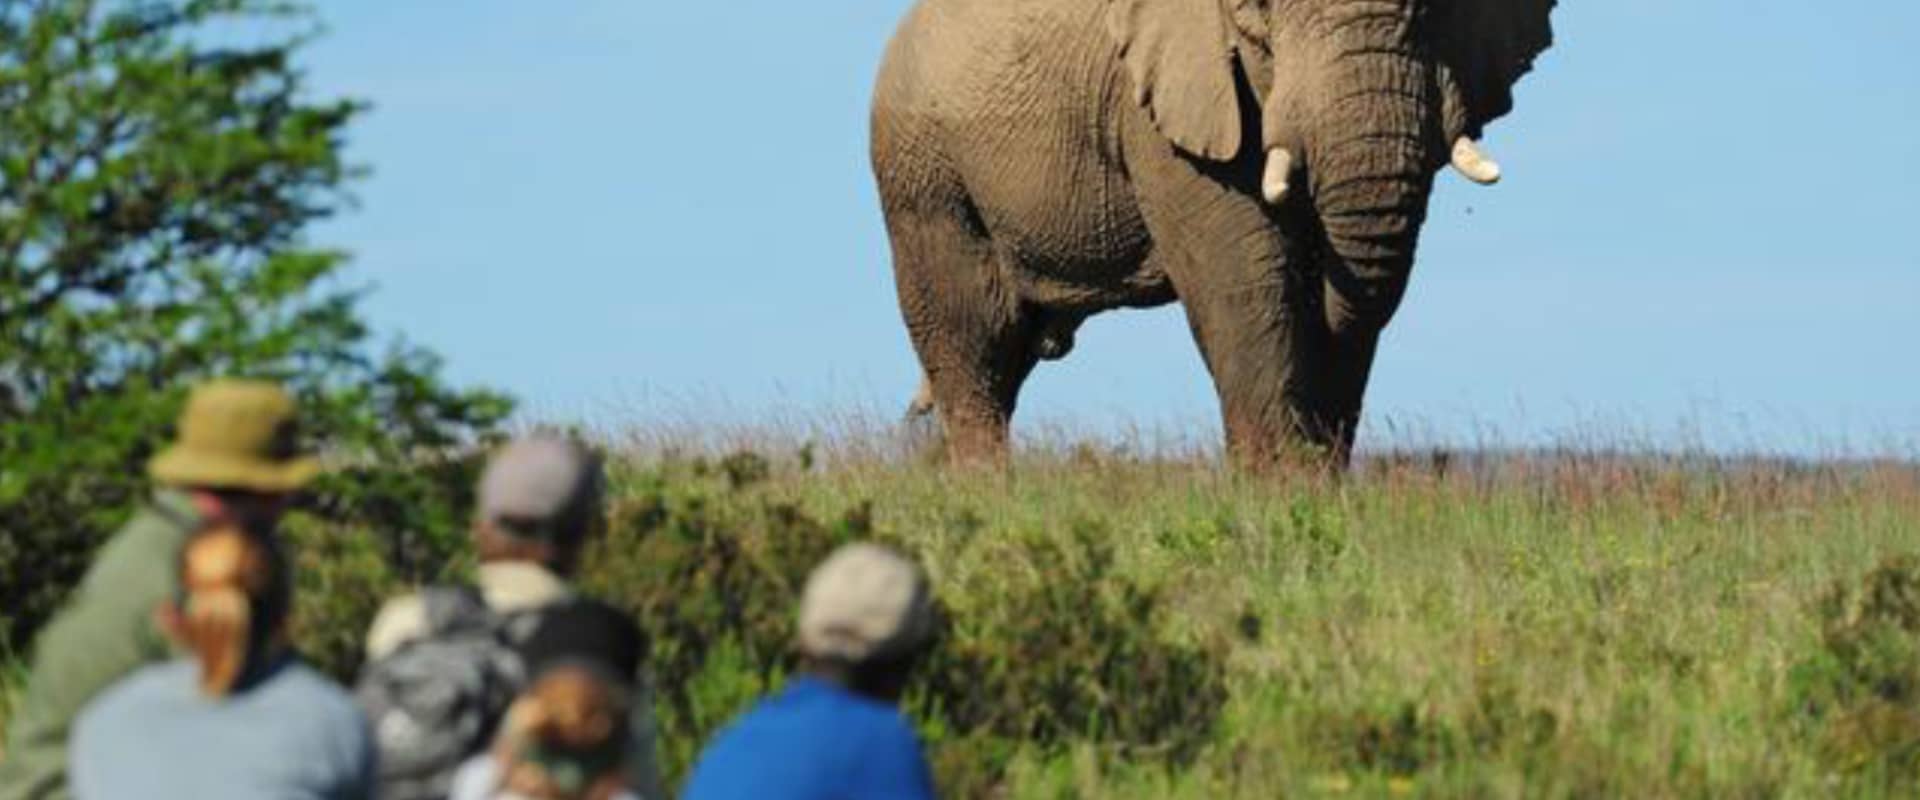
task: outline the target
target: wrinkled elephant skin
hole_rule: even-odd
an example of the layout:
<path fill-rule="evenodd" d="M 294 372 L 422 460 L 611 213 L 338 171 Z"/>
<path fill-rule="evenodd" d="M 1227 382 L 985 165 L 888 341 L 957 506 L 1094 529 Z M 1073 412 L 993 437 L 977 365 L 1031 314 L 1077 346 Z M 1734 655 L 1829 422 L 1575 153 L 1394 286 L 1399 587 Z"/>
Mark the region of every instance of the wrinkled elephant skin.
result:
<path fill-rule="evenodd" d="M 1551 43 L 1551 0 L 920 0 L 892 38 L 873 96 L 871 154 L 891 243 L 899 305 L 926 379 L 913 409 L 938 414 L 952 458 L 966 462 L 1002 460 L 1020 387 L 1039 361 L 1066 356 L 1080 321 L 1104 310 L 1181 302 L 1218 394 L 1231 457 L 1258 466 L 1299 451 L 1347 462 L 1379 337 L 1405 293 L 1436 172 L 1449 165 L 1478 184 L 1498 181 L 1502 168 L 1476 143 L 1485 125 L 1511 110 L 1513 85 Z"/>

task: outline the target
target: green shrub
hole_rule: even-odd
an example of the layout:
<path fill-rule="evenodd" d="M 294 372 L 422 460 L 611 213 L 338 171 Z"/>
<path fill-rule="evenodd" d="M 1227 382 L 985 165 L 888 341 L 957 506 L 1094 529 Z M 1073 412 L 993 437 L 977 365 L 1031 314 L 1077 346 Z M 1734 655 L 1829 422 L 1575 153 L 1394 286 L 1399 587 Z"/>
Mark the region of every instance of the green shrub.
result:
<path fill-rule="evenodd" d="M 1156 590 L 1117 575 L 1105 532 L 1091 524 L 1074 527 L 1065 538 L 1015 533 L 999 557 L 1037 568 L 1011 571 L 990 595 L 972 597 L 963 616 L 940 607 L 938 644 L 909 689 L 907 704 L 929 744 L 940 785 L 951 796 L 975 796 L 992 790 L 1015 752 L 1024 746 L 1051 753 L 1078 741 L 1107 744 L 1114 758 L 1172 760 L 1188 758 L 1208 739 L 1226 697 L 1224 655 L 1221 646 L 1174 646 L 1161 640 L 1166 605 Z M 806 576 L 834 547 L 857 538 L 914 550 L 892 532 L 874 529 L 868 505 L 858 503 L 833 520 L 817 520 L 794 505 L 755 495 L 750 487 L 769 478 L 766 459 L 734 455 L 713 471 L 699 464 L 638 475 L 613 510 L 610 534 L 587 560 L 586 586 L 634 612 L 652 638 L 651 665 L 657 682 L 663 766 L 671 777 L 683 775 L 713 732 L 781 682 L 792 667 L 791 643 L 797 600 Z"/>
<path fill-rule="evenodd" d="M 1816 742 L 1820 755 L 1830 768 L 1849 773 L 1864 773 L 1902 781 L 1920 780 L 1920 555 L 1903 555 L 1886 558 L 1855 584 L 1838 580 L 1821 597 L 1814 608 L 1820 623 L 1820 650 L 1797 664 L 1790 675 L 1798 727 Z"/>

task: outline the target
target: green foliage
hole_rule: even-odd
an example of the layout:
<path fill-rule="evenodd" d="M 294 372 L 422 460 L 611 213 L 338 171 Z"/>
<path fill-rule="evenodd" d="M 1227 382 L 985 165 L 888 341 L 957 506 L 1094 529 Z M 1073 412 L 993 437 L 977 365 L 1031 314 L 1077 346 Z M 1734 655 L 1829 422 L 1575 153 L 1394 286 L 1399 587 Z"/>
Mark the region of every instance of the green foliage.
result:
<path fill-rule="evenodd" d="M 1175 645 L 1161 640 L 1167 606 L 1158 591 L 1115 573 L 1113 551 L 1097 525 L 1087 524 L 1060 540 L 1034 535 L 1011 539 L 996 556 L 1012 563 L 1051 565 L 1045 572 L 1010 576 L 992 598 L 974 598 L 963 616 L 942 611 L 940 642 L 909 691 L 908 706 L 927 734 L 942 781 L 953 796 L 970 796 L 994 786 L 1012 754 L 1025 746 L 1051 752 L 1074 742 L 1109 742 L 1122 758 L 1186 759 L 1207 739 L 1225 699 L 1223 653 L 1216 648 Z M 771 461 L 739 453 L 710 470 L 703 464 L 636 475 L 614 513 L 610 535 L 588 560 L 587 586 L 634 611 L 652 638 L 664 761 L 669 774 L 682 775 L 711 733 L 781 681 L 790 669 L 795 605 L 807 573 L 836 546 L 859 538 L 917 551 L 907 540 L 873 524 L 871 504 L 859 501 L 823 522 L 795 505 L 756 494 L 750 487 L 773 478 Z"/>
<path fill-rule="evenodd" d="M 1700 471 L 1648 461 L 1627 469 L 1523 463 L 1360 475 L 1339 483 L 1253 481 L 1223 475 L 1210 464 L 1025 458 L 1012 473 L 958 473 L 894 463 L 849 464 L 818 452 L 809 470 L 789 458 L 645 459 L 615 453 L 609 535 L 586 562 L 588 586 L 641 615 L 652 635 L 668 772 L 680 776 L 711 731 L 787 678 L 794 597 L 808 567 L 837 543 L 853 536 L 898 544 L 928 564 L 943 611 L 941 642 L 909 696 L 945 796 L 1026 798 L 1517 797 L 1911 797 L 1920 785 L 1911 765 L 1920 561 L 1890 554 L 1920 552 L 1920 470 L 1903 465 Z M 289 524 L 301 562 L 298 631 L 302 647 L 340 677 L 351 675 L 373 610 L 413 579 L 393 567 L 383 527 L 302 516 Z M 466 567 L 458 548 L 445 570 Z"/>
<path fill-rule="evenodd" d="M 1018 532 L 993 556 L 1009 564 L 1046 565 L 1041 571 L 1009 573 L 991 602 L 973 603 L 956 622 L 949 645 L 934 661 L 922 700 L 960 735 L 983 731 L 1004 739 L 1049 749 L 1079 739 L 1110 743 L 1123 755 L 1162 755 L 1177 761 L 1188 759 L 1209 737 L 1225 696 L 1223 654 L 1217 646 L 1171 646 L 1160 638 L 1170 622 L 1163 590 L 1119 573 L 1110 529 L 1089 520 L 1072 526 L 1060 538 L 1035 531 Z"/>
<path fill-rule="evenodd" d="M 1886 779 L 1920 780 L 1920 556 L 1908 554 L 1886 558 L 1857 582 L 1836 581 L 1821 597 L 1816 607 L 1821 632 L 1821 647 L 1796 667 L 1792 675 L 1800 727 L 1819 740 L 1827 764 L 1844 772 L 1876 774 Z"/>
<path fill-rule="evenodd" d="M 344 525 L 303 516 L 291 519 L 282 527 L 296 559 L 297 584 L 292 622 L 294 638 L 302 655 L 324 670 L 347 682 L 357 675 L 363 659 L 364 637 L 376 612 L 385 601 L 406 591 L 410 587 L 384 551 L 387 537 L 376 535 L 368 528 Z M 455 574 L 471 561 L 455 557 L 445 572 Z"/>
<path fill-rule="evenodd" d="M 438 455 L 492 428 L 509 410 L 504 397 L 448 388 L 432 355 L 403 345 L 380 352 L 356 312 L 359 291 L 341 285 L 342 254 L 306 245 L 301 232 L 345 203 L 345 185 L 361 172 L 340 155 L 347 126 L 365 110 L 360 102 L 310 98 L 294 59 L 312 18 L 297 5 L 259 0 L 181 0 L 139 3 L 51 0 L 0 4 L 0 186 L 0 453 L 0 573 L 35 578 L 0 582 L 0 643 L 19 647 L 61 597 L 97 545 L 144 493 L 143 461 L 162 441 L 187 384 L 216 374 L 270 377 L 289 382 L 310 410 L 308 435 L 341 462 L 366 465 L 328 479 L 312 510 L 337 518 L 375 519 L 398 539 L 389 549 L 408 571 L 430 571 L 448 546 L 471 474 L 461 461 Z M 427 467 L 401 475 L 391 465 L 409 461 Z M 249 31 L 246 42 L 216 33 Z"/>

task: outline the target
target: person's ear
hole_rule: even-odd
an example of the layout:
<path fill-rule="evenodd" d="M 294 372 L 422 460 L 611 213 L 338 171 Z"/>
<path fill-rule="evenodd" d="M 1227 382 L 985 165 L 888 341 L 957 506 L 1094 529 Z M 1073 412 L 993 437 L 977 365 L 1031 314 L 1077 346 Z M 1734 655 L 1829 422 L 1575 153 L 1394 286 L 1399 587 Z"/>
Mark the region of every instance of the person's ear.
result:
<path fill-rule="evenodd" d="M 184 622 L 178 608 L 171 602 L 162 601 L 155 606 L 152 613 L 152 621 L 156 629 L 167 639 L 176 641 L 181 638 L 184 630 Z"/>

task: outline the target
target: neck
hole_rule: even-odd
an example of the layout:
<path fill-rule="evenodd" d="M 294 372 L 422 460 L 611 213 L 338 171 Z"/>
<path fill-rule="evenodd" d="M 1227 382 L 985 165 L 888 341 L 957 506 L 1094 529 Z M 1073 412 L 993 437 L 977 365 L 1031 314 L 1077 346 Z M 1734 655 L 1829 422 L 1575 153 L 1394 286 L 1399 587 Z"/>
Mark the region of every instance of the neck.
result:
<path fill-rule="evenodd" d="M 889 704 L 898 705 L 905 690 L 905 670 L 871 666 L 863 667 L 827 661 L 808 659 L 801 667 L 802 673 L 817 680 L 828 683 L 870 699 Z"/>

